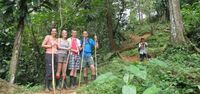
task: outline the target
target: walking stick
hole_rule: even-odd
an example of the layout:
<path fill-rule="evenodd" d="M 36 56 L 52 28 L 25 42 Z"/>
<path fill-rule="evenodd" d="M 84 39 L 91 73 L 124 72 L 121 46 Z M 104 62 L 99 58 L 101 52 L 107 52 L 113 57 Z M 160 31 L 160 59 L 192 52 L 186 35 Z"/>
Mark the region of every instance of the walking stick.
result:
<path fill-rule="evenodd" d="M 56 94 L 55 87 L 55 82 L 54 73 L 55 75 L 54 70 L 54 56 L 53 43 L 52 45 L 52 80 L 53 90 L 54 94 Z"/>
<path fill-rule="evenodd" d="M 96 77 L 98 75 L 97 68 L 97 46 L 96 48 L 97 42 L 97 37 L 95 32 L 95 38 L 94 36 L 95 40 L 95 63 L 96 67 L 95 65 L 96 69 Z"/>
<path fill-rule="evenodd" d="M 84 60 L 84 50 L 85 46 L 84 48 L 85 44 L 85 38 L 84 36 L 83 43 L 82 55 L 81 64 L 80 72 L 79 81 L 79 88 L 80 86 L 82 73 L 82 64 Z"/>

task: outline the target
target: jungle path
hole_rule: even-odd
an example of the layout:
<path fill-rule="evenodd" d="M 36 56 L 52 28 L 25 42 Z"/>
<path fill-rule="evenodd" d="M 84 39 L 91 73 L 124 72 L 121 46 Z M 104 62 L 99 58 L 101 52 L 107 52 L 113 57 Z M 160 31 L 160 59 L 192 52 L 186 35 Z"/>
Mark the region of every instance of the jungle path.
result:
<path fill-rule="evenodd" d="M 131 34 L 129 37 L 131 38 L 131 42 L 134 44 L 125 45 L 128 47 L 131 46 L 135 46 L 135 48 L 137 48 L 137 44 L 140 42 L 141 38 L 144 38 L 145 40 L 149 40 L 148 39 L 151 35 L 151 33 L 149 32 L 145 32 L 144 34 L 140 36 L 139 35 Z M 139 61 L 140 59 L 138 53 L 137 55 L 129 56 L 124 55 L 120 55 L 120 57 L 123 61 L 130 62 Z"/>
<path fill-rule="evenodd" d="M 62 91 L 60 90 L 56 90 L 56 94 L 79 94 L 77 93 L 76 92 L 76 91 L 72 89 L 63 89 Z M 52 91 L 48 92 L 42 91 L 38 93 L 33 93 L 36 94 L 54 94 L 54 92 Z"/>

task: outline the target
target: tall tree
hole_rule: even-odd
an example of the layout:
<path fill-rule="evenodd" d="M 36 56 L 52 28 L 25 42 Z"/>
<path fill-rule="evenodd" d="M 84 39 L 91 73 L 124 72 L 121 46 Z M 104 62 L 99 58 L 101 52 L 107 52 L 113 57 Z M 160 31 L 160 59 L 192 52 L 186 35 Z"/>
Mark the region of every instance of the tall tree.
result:
<path fill-rule="evenodd" d="M 180 12 L 180 4 L 179 0 L 169 0 L 169 6 L 170 14 L 171 30 L 171 40 L 173 44 L 181 44 L 185 43 L 184 32 L 185 31 L 183 25 L 182 18 Z"/>
<path fill-rule="evenodd" d="M 15 79 L 16 72 L 18 61 L 20 51 L 20 47 L 22 42 L 22 36 L 24 29 L 25 25 L 25 21 L 28 15 L 29 14 L 40 9 L 41 6 L 48 7 L 46 8 L 51 8 L 52 4 L 49 2 L 45 0 L 41 0 L 41 3 L 39 0 L 35 1 L 29 0 L 2 0 L 0 3 L 1 3 L 2 13 L 4 18 L 9 19 L 13 19 L 12 21 L 8 21 L 12 23 L 12 24 L 16 22 L 17 23 L 15 37 L 14 43 L 12 51 L 11 64 L 10 62 L 9 77 L 10 83 L 14 83 Z M 3 20 L 6 21 L 8 20 Z"/>
<path fill-rule="evenodd" d="M 114 39 L 113 28 L 112 16 L 111 9 L 111 1 L 109 0 L 105 0 L 106 5 L 105 3 L 106 11 L 106 21 L 107 19 L 106 23 L 107 21 L 106 25 L 107 23 L 107 27 L 109 42 L 111 50 L 114 50 L 112 51 L 116 50 L 116 44 Z"/>
<path fill-rule="evenodd" d="M 27 0 L 22 1 L 22 0 L 18 2 L 19 4 L 19 10 L 20 12 L 18 20 L 18 24 L 16 30 L 17 31 L 15 37 L 14 45 L 13 48 L 11 61 L 9 73 L 10 79 L 10 83 L 14 83 L 17 66 L 18 59 L 19 55 L 21 42 L 22 40 L 21 41 L 21 36 L 23 32 L 24 28 L 25 19 L 27 15 L 28 10 L 27 9 Z"/>

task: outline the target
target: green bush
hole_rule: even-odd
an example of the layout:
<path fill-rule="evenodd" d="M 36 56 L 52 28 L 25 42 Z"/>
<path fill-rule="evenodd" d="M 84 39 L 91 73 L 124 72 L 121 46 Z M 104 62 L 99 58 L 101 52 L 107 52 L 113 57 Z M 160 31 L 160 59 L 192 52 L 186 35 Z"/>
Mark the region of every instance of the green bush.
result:
<path fill-rule="evenodd" d="M 123 84 L 122 80 L 120 79 L 116 76 L 115 76 L 110 72 L 103 74 L 98 77 L 95 81 L 90 83 L 89 85 L 85 86 L 78 91 L 80 92 L 84 92 L 86 94 L 122 94 L 120 93 L 121 91 L 121 87 Z"/>

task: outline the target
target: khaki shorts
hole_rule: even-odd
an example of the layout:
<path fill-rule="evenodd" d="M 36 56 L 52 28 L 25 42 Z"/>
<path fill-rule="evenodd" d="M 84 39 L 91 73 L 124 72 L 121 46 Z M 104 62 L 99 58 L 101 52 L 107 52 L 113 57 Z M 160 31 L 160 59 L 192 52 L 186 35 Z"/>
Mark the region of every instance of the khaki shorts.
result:
<path fill-rule="evenodd" d="M 58 63 L 66 63 L 67 61 L 68 54 L 67 56 L 67 54 L 63 54 L 59 53 L 57 56 Z"/>
<path fill-rule="evenodd" d="M 92 56 L 86 56 L 88 57 L 84 57 L 83 64 L 83 68 L 86 68 L 91 66 L 89 65 L 94 65 L 94 61 Z"/>

